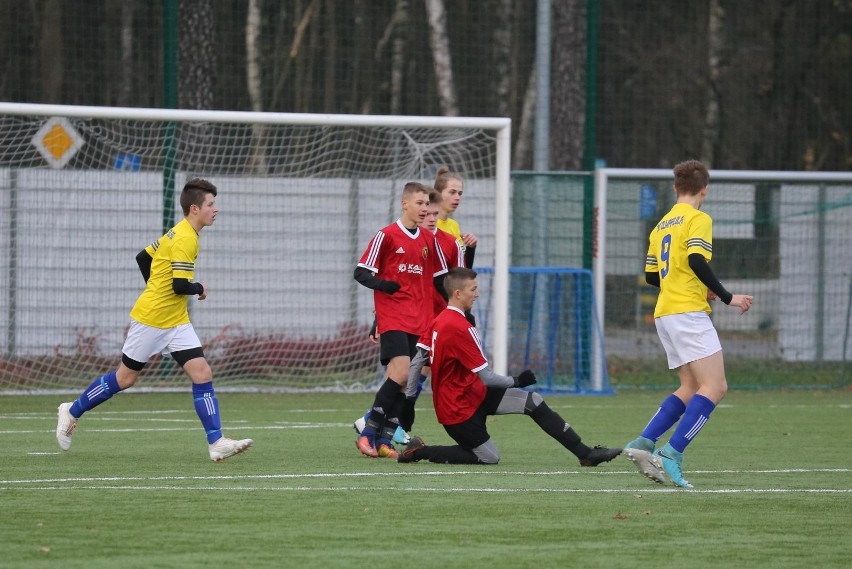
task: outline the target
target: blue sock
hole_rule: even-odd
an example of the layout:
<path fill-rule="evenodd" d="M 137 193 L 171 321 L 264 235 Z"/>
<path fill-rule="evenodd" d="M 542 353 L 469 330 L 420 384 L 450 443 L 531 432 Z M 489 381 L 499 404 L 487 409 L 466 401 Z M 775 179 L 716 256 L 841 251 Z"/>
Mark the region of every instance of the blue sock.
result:
<path fill-rule="evenodd" d="M 674 394 L 670 394 L 661 404 L 658 410 L 646 426 L 641 435 L 655 442 L 677 422 L 683 414 L 686 408 L 685 403 Z"/>
<path fill-rule="evenodd" d="M 71 406 L 70 412 L 73 417 L 78 418 L 84 413 L 90 410 L 109 399 L 121 390 L 118 384 L 115 371 L 111 371 L 106 374 L 93 381 L 90 385 Z"/>
<path fill-rule="evenodd" d="M 683 452 L 687 446 L 702 428 L 715 408 L 715 404 L 707 398 L 701 395 L 696 394 L 690 401 L 682 418 L 669 442 L 672 447 L 679 452 Z"/>
<path fill-rule="evenodd" d="M 212 381 L 202 384 L 197 384 L 193 383 L 192 388 L 195 410 L 205 430 L 209 444 L 213 443 L 222 437 L 221 428 L 221 423 L 218 400 L 215 395 Z"/>

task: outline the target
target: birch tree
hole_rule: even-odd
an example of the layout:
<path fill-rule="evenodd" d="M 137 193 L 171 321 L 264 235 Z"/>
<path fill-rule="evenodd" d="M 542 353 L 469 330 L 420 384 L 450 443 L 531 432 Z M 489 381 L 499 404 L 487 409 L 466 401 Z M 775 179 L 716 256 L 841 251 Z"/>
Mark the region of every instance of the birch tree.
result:
<path fill-rule="evenodd" d="M 249 0 L 246 21 L 245 33 L 246 37 L 246 78 L 251 110 L 257 112 L 264 111 L 262 92 L 262 56 L 260 47 L 262 0 Z M 254 123 L 252 127 L 252 150 L 249 163 L 249 169 L 260 174 L 267 172 L 267 163 L 265 149 L 266 134 L 267 130 L 266 125 Z"/>
<path fill-rule="evenodd" d="M 723 44 L 722 32 L 724 17 L 724 9 L 721 4 L 720 0 L 710 0 L 708 23 L 708 65 L 709 87 L 706 91 L 708 99 L 705 111 L 703 135 L 701 146 L 701 160 L 710 167 L 713 163 L 715 158 L 715 150 L 720 136 L 720 115 L 718 82 L 720 77 L 720 61 Z"/>
<path fill-rule="evenodd" d="M 458 108 L 452 70 L 452 63 L 448 37 L 446 29 L 446 12 L 443 0 L 425 0 L 425 5 L 428 18 L 430 33 L 430 45 L 433 56 L 436 84 L 441 112 L 445 116 L 458 116 Z"/>

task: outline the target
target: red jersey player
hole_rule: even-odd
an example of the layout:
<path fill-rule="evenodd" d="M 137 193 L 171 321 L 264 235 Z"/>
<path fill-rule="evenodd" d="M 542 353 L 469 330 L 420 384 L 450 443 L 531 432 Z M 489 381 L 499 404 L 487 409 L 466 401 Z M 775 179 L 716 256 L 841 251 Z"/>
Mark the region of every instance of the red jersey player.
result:
<path fill-rule="evenodd" d="M 413 436 L 405 449 L 398 457 L 399 463 L 426 460 L 438 463 L 469 464 L 496 464 L 501 456 L 486 430 L 486 417 L 490 415 L 517 414 L 528 414 L 544 431 L 580 459 L 581 466 L 594 466 L 610 460 L 622 452 L 620 448 L 589 447 L 582 443 L 580 437 L 560 415 L 550 409 L 539 394 L 518 389 L 534 384 L 536 379 L 532 371 L 526 370 L 516 377 L 499 375 L 490 370 L 476 328 L 468 322 L 463 312 L 469 311 L 479 294 L 475 271 L 465 268 L 454 268 L 449 271 L 444 283 L 449 296 L 449 306 L 436 318 L 431 327 L 430 357 L 431 361 L 433 400 L 438 420 L 457 444 L 453 446 L 427 446 L 420 437 Z"/>
<path fill-rule="evenodd" d="M 378 231 L 369 244 L 355 269 L 354 278 L 361 284 L 374 290 L 374 300 L 380 344 L 380 357 L 382 365 L 387 365 L 385 380 L 378 391 L 365 427 L 356 441 L 357 449 L 367 456 L 397 458 L 397 453 L 390 442 L 397 427 L 405 399 L 401 389 L 406 385 L 411 358 L 415 353 L 417 340 L 427 327 L 432 315 L 431 290 L 440 284 L 447 270 L 441 250 L 436 246 L 434 236 L 422 230 L 419 226 L 425 219 L 428 202 L 428 187 L 415 182 L 405 184 L 402 196 L 402 216 L 394 223 Z"/>

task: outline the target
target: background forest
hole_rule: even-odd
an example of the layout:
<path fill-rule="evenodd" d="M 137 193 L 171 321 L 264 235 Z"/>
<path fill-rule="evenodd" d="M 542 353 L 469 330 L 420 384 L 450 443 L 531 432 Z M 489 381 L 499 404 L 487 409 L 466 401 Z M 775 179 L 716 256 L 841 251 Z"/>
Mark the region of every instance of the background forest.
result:
<path fill-rule="evenodd" d="M 0 5 L 0 100 L 62 104 L 332 113 L 505 116 L 513 118 L 513 168 L 532 169 L 537 3 L 533 0 L 129 0 L 1 0 Z M 596 157 L 615 167 L 666 167 L 686 157 L 699 157 L 720 169 L 846 170 L 852 169 L 852 0 L 553 0 L 551 13 L 550 160 L 551 170 L 577 170 Z M 594 124 L 591 140 L 584 136 L 587 119 Z"/>

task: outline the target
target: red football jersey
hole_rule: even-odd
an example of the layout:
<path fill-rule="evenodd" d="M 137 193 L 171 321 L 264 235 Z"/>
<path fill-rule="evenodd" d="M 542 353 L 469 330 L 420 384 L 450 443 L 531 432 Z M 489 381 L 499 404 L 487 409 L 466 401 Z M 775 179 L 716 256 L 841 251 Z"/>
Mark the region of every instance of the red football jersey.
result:
<path fill-rule="evenodd" d="M 377 334 L 394 329 L 419 336 L 427 328 L 432 315 L 430 290 L 434 290 L 433 278 L 447 271 L 442 254 L 436 252 L 434 237 L 418 227 L 413 234 L 398 221 L 380 230 L 371 240 L 358 265 L 375 273 L 378 278 L 399 283 L 402 287 L 393 295 L 374 290 L 374 301 L 377 323 Z"/>
<path fill-rule="evenodd" d="M 476 373 L 487 367 L 488 363 L 476 328 L 469 323 L 461 310 L 454 307 L 447 307 L 434 321 L 431 328 L 431 385 L 433 393 L 433 402 L 438 421 L 444 425 L 452 425 L 462 423 L 470 418 L 485 398 L 487 389 Z"/>
<path fill-rule="evenodd" d="M 443 255 L 447 269 L 458 267 L 464 267 L 464 254 L 461 246 L 453 235 L 440 229 L 436 229 L 435 236 L 436 243 Z M 430 320 L 440 314 L 447 306 L 447 302 L 438 290 L 433 286 L 431 291 L 433 302 L 432 304 L 433 310 Z"/>

